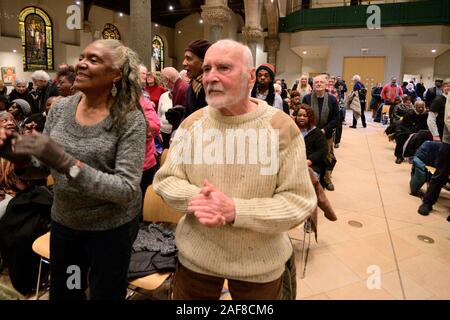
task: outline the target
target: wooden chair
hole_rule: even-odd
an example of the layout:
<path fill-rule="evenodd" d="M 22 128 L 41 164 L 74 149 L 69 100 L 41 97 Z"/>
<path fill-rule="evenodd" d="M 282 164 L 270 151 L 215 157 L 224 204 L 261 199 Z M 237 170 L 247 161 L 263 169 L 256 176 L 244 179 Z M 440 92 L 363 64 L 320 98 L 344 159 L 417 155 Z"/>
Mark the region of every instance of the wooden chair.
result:
<path fill-rule="evenodd" d="M 435 167 L 430 166 L 426 166 L 427 172 L 428 170 L 427 177 L 427 185 L 429 185 L 430 180 L 433 174 L 435 173 L 436 169 Z M 448 180 L 450 181 L 450 176 L 449 174 Z"/>
<path fill-rule="evenodd" d="M 39 266 L 38 277 L 36 287 L 36 294 L 35 299 L 38 300 L 39 298 L 39 290 L 41 279 L 42 268 L 42 264 L 45 263 L 49 264 L 50 256 L 50 232 L 48 232 L 41 236 L 34 241 L 32 245 L 32 250 L 40 256 L 40 261 Z M 53 186 L 54 182 L 52 175 L 47 176 L 47 187 Z"/>
<path fill-rule="evenodd" d="M 385 104 L 384 104 L 382 108 L 382 114 L 389 114 L 389 112 L 391 105 Z"/>
<path fill-rule="evenodd" d="M 144 200 L 143 211 L 143 220 L 147 222 L 161 222 L 178 223 L 183 214 L 173 209 L 166 204 L 160 196 L 156 194 L 151 185 L 147 189 Z M 167 272 L 163 273 L 156 273 L 132 280 L 128 283 L 132 286 L 128 287 L 135 292 L 141 289 L 150 290 L 154 290 L 158 288 L 168 279 L 174 274 L 171 272 Z M 169 289 L 169 300 L 171 296 L 171 293 Z"/>
<path fill-rule="evenodd" d="M 177 223 L 182 216 L 182 214 L 166 205 L 160 196 L 156 194 L 151 186 L 149 186 L 145 194 L 143 211 L 144 221 L 153 222 L 162 222 Z M 41 257 L 39 268 L 38 278 L 36 288 L 36 300 L 39 300 L 39 288 L 41 275 L 42 263 L 49 263 L 50 259 L 50 231 L 35 240 L 32 246 L 33 251 Z M 165 273 L 157 273 L 132 280 L 129 284 L 134 287 L 149 290 L 153 290 L 159 287 L 165 281 L 173 275 L 170 271 Z"/>
<path fill-rule="evenodd" d="M 47 186 L 49 187 L 54 185 L 54 180 L 52 176 L 53 175 L 49 175 L 47 178 Z"/>
<path fill-rule="evenodd" d="M 39 267 L 37 283 L 36 288 L 36 294 L 35 299 L 38 300 L 39 298 L 39 289 L 41 280 L 42 266 L 43 262 L 48 264 L 50 260 L 50 232 L 47 232 L 47 233 L 41 236 L 34 241 L 32 245 L 32 250 L 37 254 L 40 256 L 40 260 Z"/>

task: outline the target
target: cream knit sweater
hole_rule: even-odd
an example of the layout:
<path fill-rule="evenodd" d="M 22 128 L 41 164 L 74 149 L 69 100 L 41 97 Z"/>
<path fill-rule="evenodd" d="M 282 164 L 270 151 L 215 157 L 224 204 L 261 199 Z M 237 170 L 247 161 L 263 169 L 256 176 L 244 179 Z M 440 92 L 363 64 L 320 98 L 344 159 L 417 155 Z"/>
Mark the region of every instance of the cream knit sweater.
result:
<path fill-rule="evenodd" d="M 154 178 L 153 185 L 155 192 L 161 196 L 169 206 L 185 214 L 179 223 L 176 232 L 176 242 L 179 252 L 179 260 L 186 267 L 196 272 L 225 278 L 253 282 L 268 282 L 278 279 L 284 271 L 285 263 L 292 254 L 292 246 L 288 237 L 287 231 L 298 225 L 308 217 L 316 207 L 317 201 L 307 168 L 304 140 L 297 127 L 289 116 L 260 100 L 252 99 L 257 105 L 256 110 L 246 114 L 237 116 L 223 116 L 218 110 L 206 107 L 194 113 L 181 124 L 172 144 L 166 161 Z M 211 228 L 201 225 L 193 215 L 187 213 L 187 205 L 191 198 L 199 193 L 205 178 L 224 193 L 233 198 L 237 210 L 234 224 Z M 231 139 L 233 133 L 237 135 L 237 140 Z M 242 139 L 246 133 L 250 138 Z"/>

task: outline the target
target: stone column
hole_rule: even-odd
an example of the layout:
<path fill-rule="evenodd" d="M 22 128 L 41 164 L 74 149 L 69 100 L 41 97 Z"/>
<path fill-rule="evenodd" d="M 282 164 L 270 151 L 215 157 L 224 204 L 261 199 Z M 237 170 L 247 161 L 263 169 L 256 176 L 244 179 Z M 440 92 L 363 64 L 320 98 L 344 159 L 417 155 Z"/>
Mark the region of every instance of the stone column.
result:
<path fill-rule="evenodd" d="M 204 22 L 210 27 L 208 40 L 213 43 L 218 40 L 224 38 L 222 33 L 224 24 L 228 23 L 231 19 L 231 10 L 227 5 L 205 5 L 201 6 L 202 11 L 201 16 Z"/>
<path fill-rule="evenodd" d="M 242 33 L 245 40 L 252 53 L 253 57 L 253 61 L 255 65 L 256 63 L 256 48 L 258 43 L 263 37 L 263 32 L 262 28 L 258 27 L 257 27 L 246 26 L 242 28 Z"/>
<path fill-rule="evenodd" d="M 132 0 L 130 3 L 130 35 L 131 39 L 130 43 L 130 47 L 138 53 L 142 63 L 146 65 L 148 69 L 151 67 L 152 49 L 151 20 L 151 0 Z"/>
<path fill-rule="evenodd" d="M 276 64 L 277 51 L 279 50 L 280 42 L 279 38 L 280 37 L 277 36 L 273 37 L 266 37 L 264 41 L 264 51 L 268 53 L 267 56 L 268 63 L 269 63 L 275 66 Z"/>

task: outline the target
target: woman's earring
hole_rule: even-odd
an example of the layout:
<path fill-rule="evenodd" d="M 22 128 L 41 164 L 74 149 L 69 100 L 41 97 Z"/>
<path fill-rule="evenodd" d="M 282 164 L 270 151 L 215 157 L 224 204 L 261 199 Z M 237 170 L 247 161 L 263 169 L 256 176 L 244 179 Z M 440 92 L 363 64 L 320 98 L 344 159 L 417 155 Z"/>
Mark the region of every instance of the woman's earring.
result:
<path fill-rule="evenodd" d="M 116 82 L 113 82 L 113 86 L 111 90 L 111 94 L 114 98 L 116 96 L 118 91 L 116 86 L 115 83 Z"/>

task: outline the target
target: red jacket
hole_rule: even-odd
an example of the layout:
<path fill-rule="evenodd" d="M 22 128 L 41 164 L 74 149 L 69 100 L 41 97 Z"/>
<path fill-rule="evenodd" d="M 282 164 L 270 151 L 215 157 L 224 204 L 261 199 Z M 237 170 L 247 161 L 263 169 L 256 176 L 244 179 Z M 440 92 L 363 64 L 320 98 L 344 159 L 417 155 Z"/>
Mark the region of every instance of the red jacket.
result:
<path fill-rule="evenodd" d="M 389 83 L 384 86 L 381 92 L 381 96 L 383 100 L 393 103 L 396 96 L 400 96 L 401 97 L 403 96 L 403 92 L 402 88 L 398 85 L 397 85 L 394 87 Z"/>
<path fill-rule="evenodd" d="M 159 104 L 160 95 L 166 91 L 162 86 L 156 85 L 158 86 L 146 86 L 145 89 L 147 91 L 150 96 L 151 101 L 153 102 L 156 107 L 156 109 Z"/>

